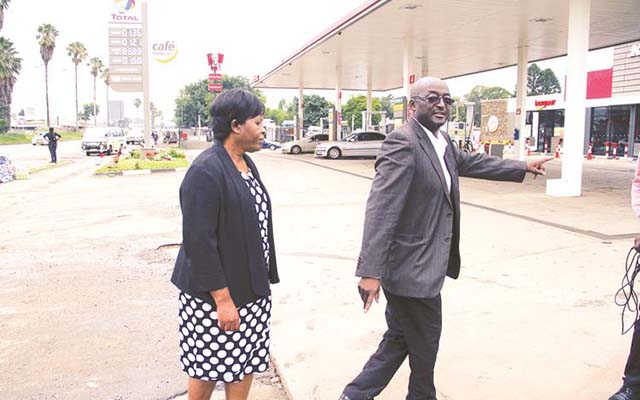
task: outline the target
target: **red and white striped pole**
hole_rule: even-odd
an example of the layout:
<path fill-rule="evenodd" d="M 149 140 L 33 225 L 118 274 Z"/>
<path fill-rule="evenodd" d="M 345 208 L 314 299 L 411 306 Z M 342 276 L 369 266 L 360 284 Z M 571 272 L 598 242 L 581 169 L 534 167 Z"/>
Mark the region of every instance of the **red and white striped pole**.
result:
<path fill-rule="evenodd" d="M 608 142 L 604 142 L 605 146 L 605 154 L 604 154 L 606 158 L 609 158 L 610 157 L 609 150 L 610 146 L 609 148 L 610 143 L 607 141 Z"/>
<path fill-rule="evenodd" d="M 629 143 L 625 144 L 624 154 L 624 158 L 628 160 L 629 158 L 629 144 L 627 144 Z"/>
<path fill-rule="evenodd" d="M 592 142 L 589 142 L 587 157 L 586 156 L 587 160 L 592 160 L 593 158 L 593 152 L 592 154 L 593 147 Z"/>
<path fill-rule="evenodd" d="M 549 144 L 547 140 L 545 138 L 544 143 L 544 153 L 547 154 L 549 153 Z"/>
<path fill-rule="evenodd" d="M 615 141 L 612 145 L 612 151 L 613 159 L 617 159 L 617 155 L 618 143 L 616 142 Z"/>

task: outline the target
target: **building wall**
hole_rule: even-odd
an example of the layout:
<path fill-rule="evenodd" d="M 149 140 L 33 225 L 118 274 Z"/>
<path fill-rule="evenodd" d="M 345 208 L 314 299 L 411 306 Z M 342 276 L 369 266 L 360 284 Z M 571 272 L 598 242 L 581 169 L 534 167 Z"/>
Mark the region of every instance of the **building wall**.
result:
<path fill-rule="evenodd" d="M 612 96 L 640 94 L 640 42 L 634 42 L 614 47 L 614 58 L 612 84 Z"/>
<path fill-rule="evenodd" d="M 513 137 L 512 119 L 507 110 L 508 99 L 501 99 L 497 100 L 486 100 L 481 102 L 481 140 L 484 142 L 493 142 L 507 140 L 511 140 Z M 494 132 L 490 132 L 488 126 L 489 117 L 496 115 L 498 122 L 498 129 Z"/>

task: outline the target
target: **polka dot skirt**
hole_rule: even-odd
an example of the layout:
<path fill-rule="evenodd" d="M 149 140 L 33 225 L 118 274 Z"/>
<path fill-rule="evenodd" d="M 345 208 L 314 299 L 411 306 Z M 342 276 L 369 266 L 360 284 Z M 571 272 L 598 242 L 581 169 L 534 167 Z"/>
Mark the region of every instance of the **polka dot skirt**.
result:
<path fill-rule="evenodd" d="M 182 291 L 179 296 L 180 302 L 179 314 L 180 326 L 179 334 L 180 342 L 180 354 L 182 369 L 192 378 L 209 381 L 222 381 L 226 383 L 239 382 L 247 375 L 257 372 L 263 372 L 267 370 L 269 365 L 269 342 L 271 298 L 261 298 L 240 308 L 239 307 L 240 325 L 239 331 L 227 332 L 220 329 L 218 325 L 217 314 L 211 305 Z"/>
<path fill-rule="evenodd" d="M 217 314 L 211 305 L 182 291 L 180 297 L 179 321 L 180 357 L 183 370 L 192 378 L 209 381 L 240 382 L 246 375 L 267 370 L 269 365 L 269 340 L 271 297 L 261 298 L 238 309 L 240 320 L 240 330 L 233 332 L 224 332 L 218 326 Z M 249 190 L 255 199 L 256 216 L 258 220 L 266 265 L 269 265 L 269 247 L 268 234 L 269 212 L 267 202 L 267 195 L 249 169 L 247 174 L 241 174 Z"/>

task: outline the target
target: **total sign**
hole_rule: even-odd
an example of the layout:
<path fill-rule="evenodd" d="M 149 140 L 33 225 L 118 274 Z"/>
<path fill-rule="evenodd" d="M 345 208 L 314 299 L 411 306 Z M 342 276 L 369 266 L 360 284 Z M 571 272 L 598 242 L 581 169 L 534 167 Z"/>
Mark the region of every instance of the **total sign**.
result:
<path fill-rule="evenodd" d="M 117 23 L 127 24 L 136 23 L 141 23 L 141 11 L 139 7 L 136 7 L 136 0 L 113 0 L 113 4 L 114 8 L 110 15 L 110 22 Z"/>
<path fill-rule="evenodd" d="M 177 56 L 178 52 L 178 48 L 173 41 L 167 41 L 165 42 L 160 42 L 152 44 L 152 54 L 155 60 L 161 63 L 165 64 L 169 63 L 174 60 Z"/>

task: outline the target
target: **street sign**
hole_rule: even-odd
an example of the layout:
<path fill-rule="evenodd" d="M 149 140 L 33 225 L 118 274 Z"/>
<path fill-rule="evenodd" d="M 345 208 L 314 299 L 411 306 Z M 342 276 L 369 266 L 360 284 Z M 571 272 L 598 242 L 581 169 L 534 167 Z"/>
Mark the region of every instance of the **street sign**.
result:
<path fill-rule="evenodd" d="M 218 73 L 210 73 L 208 76 L 208 78 L 210 82 L 217 81 L 222 81 L 223 77 L 223 75 Z"/>
<path fill-rule="evenodd" d="M 222 88 L 222 84 L 209 84 L 208 86 L 208 90 L 213 92 L 222 91 L 223 87 Z"/>

